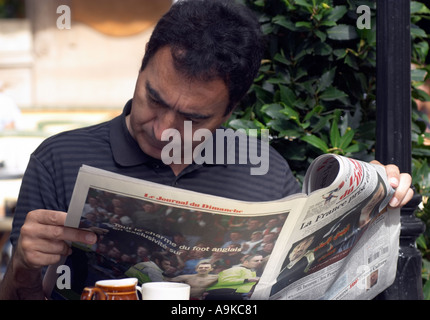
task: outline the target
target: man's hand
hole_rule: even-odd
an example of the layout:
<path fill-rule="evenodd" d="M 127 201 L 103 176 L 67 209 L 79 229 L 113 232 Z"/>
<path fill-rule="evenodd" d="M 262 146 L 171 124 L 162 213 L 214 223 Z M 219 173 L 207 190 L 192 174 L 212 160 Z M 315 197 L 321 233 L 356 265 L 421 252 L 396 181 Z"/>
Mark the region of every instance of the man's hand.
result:
<path fill-rule="evenodd" d="M 399 168 L 395 165 L 384 165 L 387 174 L 388 180 L 390 184 L 395 190 L 395 192 L 389 204 L 389 206 L 393 208 L 402 207 L 412 199 L 414 192 L 411 188 L 412 178 L 408 173 L 400 173 Z M 375 160 L 370 163 L 381 165 L 383 165 L 379 162 Z"/>
<path fill-rule="evenodd" d="M 97 240 L 96 235 L 91 232 L 63 226 L 67 215 L 65 212 L 46 210 L 36 210 L 28 213 L 25 221 L 22 227 L 19 239 L 10 263 L 1 283 L 0 294 L 0 300 L 23 299 L 45 299 L 42 286 L 42 275 L 41 271 L 42 267 L 54 264 L 60 261 L 61 257 L 71 254 L 71 249 L 66 241 L 77 242 L 81 242 L 87 244 L 94 244 Z"/>
<path fill-rule="evenodd" d="M 71 254 L 71 249 L 66 241 L 79 242 L 87 244 L 93 244 L 98 240 L 94 233 L 64 226 L 66 216 L 65 212 L 46 210 L 36 210 L 29 212 L 22 228 L 16 252 L 25 266 L 30 269 L 37 269 L 49 265 L 57 263 L 62 257 Z"/>

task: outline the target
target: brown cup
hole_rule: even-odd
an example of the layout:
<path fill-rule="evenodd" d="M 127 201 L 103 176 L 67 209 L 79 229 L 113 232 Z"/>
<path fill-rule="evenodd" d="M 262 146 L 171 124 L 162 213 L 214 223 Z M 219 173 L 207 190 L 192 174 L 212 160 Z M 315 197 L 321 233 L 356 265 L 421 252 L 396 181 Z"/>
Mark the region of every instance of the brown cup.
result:
<path fill-rule="evenodd" d="M 96 282 L 95 287 L 85 287 L 81 295 L 81 300 L 139 300 L 137 293 L 138 289 L 141 293 L 141 288 L 137 284 L 137 278 L 126 278 L 124 279 L 102 280 Z"/>

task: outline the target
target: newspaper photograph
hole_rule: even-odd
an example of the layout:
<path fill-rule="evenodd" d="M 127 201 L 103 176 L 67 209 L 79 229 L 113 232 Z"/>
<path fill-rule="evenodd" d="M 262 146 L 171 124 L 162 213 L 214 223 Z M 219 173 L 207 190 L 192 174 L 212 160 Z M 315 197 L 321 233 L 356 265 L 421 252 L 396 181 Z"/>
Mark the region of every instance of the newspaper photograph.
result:
<path fill-rule="evenodd" d="M 98 240 L 94 246 L 72 243 L 73 253 L 59 264 L 69 265 L 73 271 L 70 289 L 56 286 L 57 277 L 55 266 L 49 268 L 43 284 L 48 297 L 58 296 L 65 299 L 79 299 L 83 289 L 102 279 L 134 277 L 140 282 L 168 281 L 189 283 L 191 290 L 191 300 L 214 300 L 367 299 L 371 299 L 391 284 L 395 277 L 398 251 L 399 223 L 399 212 L 387 212 L 386 207 L 393 191 L 387 182 L 383 167 L 334 155 L 323 155 L 313 162 L 306 175 L 302 193 L 275 201 L 261 202 L 243 202 L 189 191 L 123 176 L 84 165 L 79 173 L 66 220 L 66 226 L 90 230 L 97 234 Z"/>
<path fill-rule="evenodd" d="M 395 279 L 398 251 L 398 242 L 400 231 L 400 210 L 385 209 L 393 192 L 386 179 L 384 170 L 378 166 L 348 158 L 329 155 L 324 155 L 313 162 L 306 175 L 303 190 L 308 193 L 309 197 L 293 232 L 289 234 L 286 247 L 288 251 L 280 267 L 278 260 L 272 267 L 278 275 L 275 282 L 268 276 L 266 286 L 260 286 L 253 297 L 261 299 L 320 299 L 371 299 L 390 285 Z M 260 283 L 267 279 L 263 278 Z"/>

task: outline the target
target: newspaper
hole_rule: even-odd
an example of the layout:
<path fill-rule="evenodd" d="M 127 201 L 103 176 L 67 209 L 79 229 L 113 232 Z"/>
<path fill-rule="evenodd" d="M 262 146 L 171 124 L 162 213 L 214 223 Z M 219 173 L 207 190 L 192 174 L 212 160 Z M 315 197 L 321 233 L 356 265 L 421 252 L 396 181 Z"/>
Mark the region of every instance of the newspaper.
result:
<path fill-rule="evenodd" d="M 192 300 L 233 300 L 348 299 L 371 299 L 393 283 L 396 273 L 400 227 L 400 211 L 387 209 L 387 205 L 394 191 L 387 181 L 384 167 L 336 155 L 328 154 L 319 157 L 312 163 L 306 174 L 302 193 L 274 201 L 260 202 L 245 202 L 208 195 L 153 183 L 108 172 L 84 165 L 79 172 L 66 221 L 67 226 L 92 230 L 98 234 L 98 241 L 93 247 L 73 242 L 73 254 L 59 264 L 72 267 L 71 284 L 59 285 L 61 273 L 56 265 L 48 269 L 44 285 L 48 297 L 58 296 L 69 299 L 78 299 L 84 287 L 93 285 L 99 279 L 137 277 L 140 283 L 151 281 L 173 281 L 190 283 Z"/>

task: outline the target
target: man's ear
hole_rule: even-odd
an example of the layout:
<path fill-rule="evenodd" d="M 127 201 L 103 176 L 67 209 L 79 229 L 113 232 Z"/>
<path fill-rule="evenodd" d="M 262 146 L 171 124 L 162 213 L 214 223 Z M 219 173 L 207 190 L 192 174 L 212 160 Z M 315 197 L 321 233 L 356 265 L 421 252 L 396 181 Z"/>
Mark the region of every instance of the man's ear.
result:
<path fill-rule="evenodd" d="M 223 123 L 224 123 L 229 119 L 236 108 L 237 104 L 236 105 L 235 104 L 228 113 L 229 114 L 224 115 L 223 119 Z"/>

